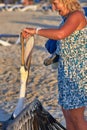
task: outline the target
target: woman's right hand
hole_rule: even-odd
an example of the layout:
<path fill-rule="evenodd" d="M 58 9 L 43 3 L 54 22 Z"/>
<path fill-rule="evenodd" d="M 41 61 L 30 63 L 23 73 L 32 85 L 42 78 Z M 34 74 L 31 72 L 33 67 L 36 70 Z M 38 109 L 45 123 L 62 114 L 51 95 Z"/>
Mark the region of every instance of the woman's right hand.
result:
<path fill-rule="evenodd" d="M 22 35 L 24 39 L 25 37 L 25 39 L 34 35 L 35 33 L 36 35 L 36 29 L 34 28 L 24 28 L 22 31 Z"/>

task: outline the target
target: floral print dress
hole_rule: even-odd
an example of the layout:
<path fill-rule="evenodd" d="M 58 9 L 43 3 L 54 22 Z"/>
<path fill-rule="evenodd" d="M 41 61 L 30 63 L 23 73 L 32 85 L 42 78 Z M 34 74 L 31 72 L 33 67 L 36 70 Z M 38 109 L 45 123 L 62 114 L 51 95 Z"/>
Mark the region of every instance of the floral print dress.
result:
<path fill-rule="evenodd" d="M 60 59 L 58 63 L 58 87 L 59 99 L 59 103 L 63 108 L 68 110 L 69 109 L 80 108 L 78 107 L 86 106 L 87 104 L 87 26 L 81 30 L 73 32 L 71 35 L 66 38 L 62 40 L 61 41 L 60 46 L 58 51 L 60 55 Z"/>

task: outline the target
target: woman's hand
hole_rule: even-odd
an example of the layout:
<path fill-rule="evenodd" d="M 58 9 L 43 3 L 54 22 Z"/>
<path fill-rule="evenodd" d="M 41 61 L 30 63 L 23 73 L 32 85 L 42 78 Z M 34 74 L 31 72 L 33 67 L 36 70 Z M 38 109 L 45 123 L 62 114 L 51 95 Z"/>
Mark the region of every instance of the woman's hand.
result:
<path fill-rule="evenodd" d="M 36 35 L 36 29 L 34 28 L 26 28 L 22 30 L 22 35 L 25 39 L 29 37 L 34 35 L 35 33 Z"/>

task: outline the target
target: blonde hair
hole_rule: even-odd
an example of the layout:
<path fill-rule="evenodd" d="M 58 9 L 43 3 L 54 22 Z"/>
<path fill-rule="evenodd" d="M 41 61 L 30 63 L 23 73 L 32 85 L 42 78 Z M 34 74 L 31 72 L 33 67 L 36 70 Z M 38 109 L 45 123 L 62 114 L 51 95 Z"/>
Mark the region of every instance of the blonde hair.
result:
<path fill-rule="evenodd" d="M 76 10 L 82 10 L 82 8 L 79 1 L 77 0 L 58 0 L 63 3 L 66 8 L 70 10 L 70 12 L 72 12 Z M 54 1 L 55 0 L 53 0 L 53 1 Z"/>

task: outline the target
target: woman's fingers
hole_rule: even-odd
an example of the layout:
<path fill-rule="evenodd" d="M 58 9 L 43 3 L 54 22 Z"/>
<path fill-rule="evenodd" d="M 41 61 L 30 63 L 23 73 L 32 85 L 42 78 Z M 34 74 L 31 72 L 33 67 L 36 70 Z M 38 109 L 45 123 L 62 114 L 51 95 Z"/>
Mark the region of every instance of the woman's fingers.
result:
<path fill-rule="evenodd" d="M 35 34 L 36 34 L 36 29 L 32 28 L 24 28 L 22 31 L 22 36 L 25 38 L 27 38 Z"/>
<path fill-rule="evenodd" d="M 23 30 L 27 33 L 31 34 L 32 35 L 36 34 L 36 29 L 34 28 L 26 28 Z"/>
<path fill-rule="evenodd" d="M 25 38 L 27 38 L 31 36 L 30 34 L 24 31 L 22 31 L 22 36 Z"/>

